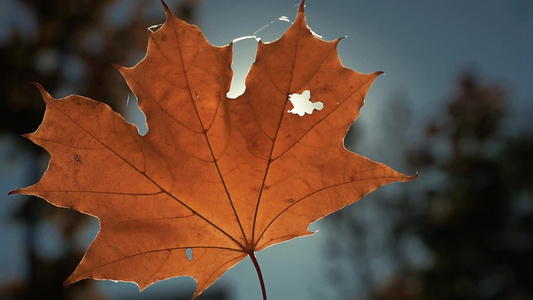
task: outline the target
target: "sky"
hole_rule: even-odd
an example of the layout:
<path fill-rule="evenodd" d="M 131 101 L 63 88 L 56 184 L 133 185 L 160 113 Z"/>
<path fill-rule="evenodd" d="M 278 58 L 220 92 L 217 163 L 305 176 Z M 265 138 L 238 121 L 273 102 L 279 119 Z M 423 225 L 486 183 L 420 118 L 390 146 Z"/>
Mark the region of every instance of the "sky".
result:
<path fill-rule="evenodd" d="M 377 1 L 307 0 L 306 5 L 307 22 L 311 29 L 326 40 L 345 37 L 339 44 L 339 54 L 345 66 L 364 73 L 380 70 L 385 72 L 385 76 L 380 76 L 371 88 L 356 126 L 363 128 L 364 144 L 360 147 L 362 154 L 374 160 L 386 163 L 404 173 L 412 173 L 416 171 L 396 162 L 396 156 L 383 140 L 381 118 L 385 111 L 394 107 L 393 102 L 400 94 L 411 112 L 407 130 L 414 143 L 420 134 L 420 127 L 444 108 L 443 100 L 452 95 L 459 75 L 466 70 L 472 70 L 485 82 L 499 84 L 509 92 L 510 114 L 509 131 L 533 129 L 529 121 L 533 105 L 533 2 L 527 0 L 489 1 L 473 0 L 424 1 L 420 0 L 390 1 Z M 255 36 L 265 42 L 276 40 L 295 18 L 299 1 L 275 0 L 268 1 L 252 0 L 205 0 L 197 7 L 197 24 L 212 44 L 221 46 L 237 40 L 234 45 L 235 59 L 233 67 L 236 74 L 232 87 L 232 95 L 236 95 L 244 89 L 244 77 L 254 58 L 257 43 L 255 38 L 239 39 L 243 37 Z M 327 228 L 322 220 L 310 226 L 312 230 L 321 230 L 317 234 L 271 247 L 257 254 L 271 299 L 322 299 L 331 292 L 327 284 L 327 260 L 325 256 Z M 8 269 L 16 274 L 22 274 L 23 265 L 16 253 L 21 250 L 21 234 L 15 225 L 7 221 L 8 215 L 17 205 L 17 196 L 3 199 L 0 203 L 0 281 L 6 277 Z M 229 286 L 230 299 L 260 299 L 259 283 L 251 262 L 248 258 L 224 274 L 213 287 Z M 0 169 L 0 191 L 4 194 L 23 185 L 25 160 L 5 162 Z M 154 284 L 141 295 L 147 299 L 158 290 L 166 290 L 181 294 L 192 293 L 193 280 L 181 278 Z M 126 294 L 134 298 L 138 294 L 136 285 L 106 282 L 101 287 L 111 295 Z M 143 131 L 142 118 L 133 105 L 127 119 L 137 123 Z M 164 22 L 164 10 L 154 3 L 153 8 Z M 97 231 L 95 221 L 88 234 L 87 244 Z M 380 201 L 370 195 L 361 201 Z M 0 152 L 1 157 L 8 152 L 4 143 Z M 47 245 L 53 253 L 53 243 Z"/>

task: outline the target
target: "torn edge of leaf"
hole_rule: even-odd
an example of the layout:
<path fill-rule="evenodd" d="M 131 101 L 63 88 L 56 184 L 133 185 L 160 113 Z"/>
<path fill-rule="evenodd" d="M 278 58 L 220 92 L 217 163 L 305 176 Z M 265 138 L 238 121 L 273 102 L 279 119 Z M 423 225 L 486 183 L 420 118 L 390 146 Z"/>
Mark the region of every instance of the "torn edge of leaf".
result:
<path fill-rule="evenodd" d="M 255 39 L 258 43 L 260 40 L 260 38 L 254 35 L 250 35 L 248 36 L 244 36 L 237 38 L 233 40 L 232 39 L 232 43 L 235 43 L 243 40 L 250 39 Z"/>

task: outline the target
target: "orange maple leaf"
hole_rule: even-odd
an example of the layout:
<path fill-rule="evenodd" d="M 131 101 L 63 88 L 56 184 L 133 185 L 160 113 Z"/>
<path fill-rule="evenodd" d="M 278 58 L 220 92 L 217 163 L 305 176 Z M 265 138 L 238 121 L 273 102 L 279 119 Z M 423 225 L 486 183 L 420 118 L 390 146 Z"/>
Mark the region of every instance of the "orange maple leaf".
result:
<path fill-rule="evenodd" d="M 225 272 L 245 257 L 250 256 L 257 267 L 254 253 L 274 244 L 310 234 L 309 224 L 356 201 L 379 186 L 395 181 L 407 181 L 414 178 L 400 174 L 383 164 L 377 163 L 344 149 L 343 140 L 349 126 L 357 117 L 367 90 L 380 72 L 361 74 L 342 66 L 336 48 L 340 39 L 327 42 L 315 37 L 306 25 L 302 2 L 295 22 L 278 41 L 270 43 L 259 43 L 256 60 L 246 78 L 246 92 L 235 100 L 226 97 L 231 81 L 232 45 L 216 47 L 209 44 L 198 28 L 176 18 L 165 5 L 167 20 L 159 30 L 150 32 L 146 57 L 133 68 L 117 67 L 136 96 L 147 119 L 148 133 L 140 137 L 135 126 L 127 122 L 105 104 L 75 95 L 55 100 L 38 84 L 46 104 L 44 119 L 38 130 L 26 137 L 50 152 L 51 158 L 47 171 L 36 185 L 10 192 L 38 196 L 57 206 L 67 207 L 99 218 L 101 228 L 78 267 L 66 281 L 67 285 L 85 278 L 133 281 L 142 289 L 159 280 L 177 276 L 192 276 L 197 281 L 196 297 Z M 300 109 L 297 93 L 311 97 L 311 107 Z M 193 250 L 192 258 L 185 253 Z"/>

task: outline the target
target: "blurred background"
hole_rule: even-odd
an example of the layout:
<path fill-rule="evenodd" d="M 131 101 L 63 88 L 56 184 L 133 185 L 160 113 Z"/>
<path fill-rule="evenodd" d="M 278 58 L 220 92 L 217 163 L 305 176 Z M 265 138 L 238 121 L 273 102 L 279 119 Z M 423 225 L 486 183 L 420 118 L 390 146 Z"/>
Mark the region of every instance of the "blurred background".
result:
<path fill-rule="evenodd" d="M 533 2 L 529 0 L 489 1 L 377 1 L 307 0 L 306 13 L 309 26 L 326 40 L 347 36 L 338 46 L 343 65 L 364 73 L 382 70 L 387 74 L 378 78 L 369 93 L 359 119 L 354 123 L 345 140 L 347 148 L 408 174 L 420 173 L 417 181 L 385 186 L 356 203 L 309 226 L 320 233 L 265 249 L 258 254 L 270 299 L 533 299 L 533 287 L 529 278 L 533 267 L 533 126 Z M 45 106 L 37 90 L 30 82 L 40 82 L 56 99 L 74 93 L 105 102 L 138 126 L 141 135 L 148 130 L 134 97 L 113 64 L 133 66 L 146 54 L 147 27 L 164 22 L 164 11 L 159 1 L 63 1 L 1 0 L 0 11 L 0 299 L 187 299 L 194 292 L 194 279 L 178 278 L 156 283 L 140 294 L 135 284 L 86 280 L 63 289 L 62 282 L 71 274 L 99 228 L 96 219 L 49 205 L 44 200 L 20 195 L 6 196 L 9 191 L 37 182 L 46 168 L 50 156 L 19 135 L 35 131 L 42 119 Z M 279 37 L 294 19 L 299 2 L 283 0 L 167 1 L 175 15 L 200 27 L 211 44 L 222 46 L 237 38 L 255 36 L 269 42 Z M 251 262 L 246 259 L 228 272 L 198 299 L 261 299 L 259 285 Z M 235 74 L 230 96 L 235 97 L 244 91 L 244 78 L 254 58 L 257 41 L 252 37 L 235 42 L 233 67 Z"/>

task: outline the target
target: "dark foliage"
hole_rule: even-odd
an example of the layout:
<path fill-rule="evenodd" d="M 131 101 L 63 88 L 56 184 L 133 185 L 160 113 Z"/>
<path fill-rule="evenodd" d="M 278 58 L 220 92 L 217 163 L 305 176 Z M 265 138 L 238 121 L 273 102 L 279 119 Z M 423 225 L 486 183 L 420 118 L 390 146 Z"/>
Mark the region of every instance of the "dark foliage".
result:
<path fill-rule="evenodd" d="M 357 250 L 370 247 L 368 243 L 368 225 L 355 215 L 340 214 L 332 225 L 340 230 L 340 234 L 349 236 L 356 250 L 342 256 L 354 262 L 352 266 L 365 281 L 366 290 L 341 299 L 422 299 L 426 300 L 463 299 L 533 299 L 533 287 L 530 283 L 530 272 L 533 268 L 533 175 L 529 169 L 533 164 L 533 134 L 510 134 L 504 130 L 507 104 L 504 91 L 497 86 L 481 84 L 472 74 L 464 74 L 460 81 L 457 93 L 448 100 L 448 111 L 443 112 L 425 127 L 425 136 L 421 146 L 407 151 L 406 159 L 420 171 L 419 184 L 408 185 L 400 194 L 387 195 L 380 199 L 373 199 L 392 224 L 387 241 L 382 247 L 389 253 L 388 258 L 394 270 L 394 275 L 385 284 L 372 279 L 372 268 L 363 257 L 374 257 L 380 253 Z M 405 250 L 405 237 L 420 241 L 430 258 L 424 264 L 413 265 Z"/>
<path fill-rule="evenodd" d="M 135 1 L 118 7 L 116 1 L 37 1 L 27 0 L 17 2 L 29 12 L 34 20 L 26 20 L 27 25 L 35 21 L 35 33 L 28 37 L 13 29 L 10 39 L 0 46 L 0 132 L 0 138 L 23 134 L 35 131 L 44 116 L 44 103 L 38 91 L 30 82 L 39 82 L 57 98 L 72 93 L 82 94 L 107 103 L 119 112 L 125 107 L 128 91 L 126 84 L 112 64 L 131 66 L 145 54 L 147 37 L 146 28 L 161 21 L 163 7 L 156 19 L 143 13 L 149 1 Z M 21 282 L 18 278 L 1 285 L 0 299 L 103 299 L 95 287 L 94 281 L 85 281 L 68 288 L 62 286 L 63 281 L 71 274 L 81 259 L 85 249 L 77 245 L 76 234 L 87 225 L 88 217 L 71 211 L 55 209 L 40 199 L 28 197 L 13 217 L 24 229 L 24 239 L 27 270 L 27 276 Z M 52 223 L 62 236 L 64 250 L 56 257 L 43 257 L 38 248 L 39 228 L 45 222 Z M 36 161 L 45 154 L 42 149 L 23 139 L 16 138 L 15 155 L 26 155 L 25 159 Z M 191 21 L 197 1 L 182 1 L 172 9 L 180 18 Z M 128 17 L 111 16 L 111 18 L 123 18 L 121 22 L 112 23 L 107 16 L 112 8 L 119 14 L 120 8 L 132 10 Z M 27 170 L 27 184 L 36 183 L 44 170 L 37 169 L 37 162 L 32 170 Z"/>

